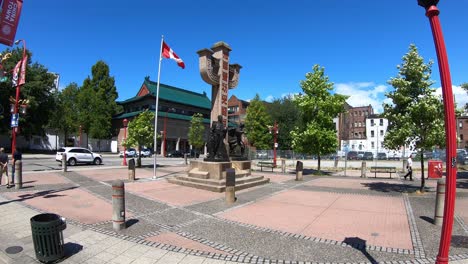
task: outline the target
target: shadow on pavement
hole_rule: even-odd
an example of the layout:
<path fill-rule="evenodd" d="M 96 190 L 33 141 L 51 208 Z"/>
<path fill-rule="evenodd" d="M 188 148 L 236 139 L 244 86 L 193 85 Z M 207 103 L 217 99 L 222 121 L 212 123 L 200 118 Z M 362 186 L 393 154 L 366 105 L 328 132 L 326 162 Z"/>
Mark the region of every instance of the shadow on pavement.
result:
<path fill-rule="evenodd" d="M 426 216 L 420 216 L 421 219 L 431 224 L 435 223 L 434 222 L 434 219 L 430 217 Z"/>
<path fill-rule="evenodd" d="M 68 242 L 64 244 L 64 247 L 65 259 L 74 255 L 80 252 L 83 248 L 83 246 L 82 245 L 70 242 Z"/>
<path fill-rule="evenodd" d="M 65 189 L 52 190 L 42 191 L 31 194 L 25 194 L 17 196 L 21 199 L 10 200 L 2 202 L 0 202 L 0 205 L 9 204 L 7 203 L 16 202 L 20 202 L 25 200 L 32 199 L 38 197 L 51 198 L 60 196 L 64 196 L 65 195 L 55 194 L 64 191 L 70 190 L 78 188 L 77 186 L 73 186 L 75 187 L 63 188 Z"/>
<path fill-rule="evenodd" d="M 356 249 L 362 252 L 363 255 L 368 259 L 370 263 L 374 264 L 379 263 L 367 252 L 366 247 L 366 240 L 364 240 L 358 237 L 346 237 L 343 242 Z"/>
<path fill-rule="evenodd" d="M 139 222 L 139 220 L 137 219 L 128 219 L 130 220 L 126 221 L 126 226 L 127 228 L 130 227 L 135 224 Z"/>
<path fill-rule="evenodd" d="M 382 192 L 397 192 L 401 193 L 406 192 L 413 192 L 420 189 L 420 188 L 421 187 L 408 184 L 395 183 L 379 182 L 373 182 L 369 183 L 361 183 L 362 185 L 366 187 L 370 190 Z"/>

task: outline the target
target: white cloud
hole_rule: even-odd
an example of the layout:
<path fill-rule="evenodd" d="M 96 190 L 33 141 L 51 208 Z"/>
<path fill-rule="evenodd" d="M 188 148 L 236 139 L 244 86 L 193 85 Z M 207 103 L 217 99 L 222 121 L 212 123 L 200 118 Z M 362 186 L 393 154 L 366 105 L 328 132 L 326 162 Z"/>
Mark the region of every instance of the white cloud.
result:
<path fill-rule="evenodd" d="M 359 82 L 357 83 L 351 82 L 349 83 L 339 83 L 335 84 L 336 93 L 337 93 L 349 96 L 347 103 L 354 107 L 372 105 L 375 113 L 379 113 L 383 112 L 382 104 L 384 99 L 385 93 L 387 90 L 387 86 L 380 84 L 376 85 L 375 83 L 371 82 Z"/>
<path fill-rule="evenodd" d="M 463 108 L 468 102 L 468 95 L 466 91 L 460 86 L 458 86 L 452 85 L 452 90 L 455 100 L 457 108 Z M 440 96 L 442 96 L 442 89 L 443 88 L 439 87 L 437 88 L 436 89 L 436 94 Z"/>
<path fill-rule="evenodd" d="M 265 100 L 267 102 L 273 102 L 274 98 L 274 96 L 270 95 L 266 97 Z"/>

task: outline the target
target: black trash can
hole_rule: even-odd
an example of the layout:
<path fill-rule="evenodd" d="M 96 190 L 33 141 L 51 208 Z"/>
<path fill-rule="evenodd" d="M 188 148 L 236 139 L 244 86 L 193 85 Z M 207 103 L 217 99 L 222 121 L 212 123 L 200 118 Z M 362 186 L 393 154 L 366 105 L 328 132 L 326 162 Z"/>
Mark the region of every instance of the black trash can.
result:
<path fill-rule="evenodd" d="M 64 246 L 63 231 L 66 227 L 65 219 L 56 214 L 48 213 L 43 214 L 39 214 L 35 216 L 30 219 L 31 225 L 33 242 L 36 256 L 39 261 L 44 263 L 51 262 L 58 260 L 64 257 Z"/>

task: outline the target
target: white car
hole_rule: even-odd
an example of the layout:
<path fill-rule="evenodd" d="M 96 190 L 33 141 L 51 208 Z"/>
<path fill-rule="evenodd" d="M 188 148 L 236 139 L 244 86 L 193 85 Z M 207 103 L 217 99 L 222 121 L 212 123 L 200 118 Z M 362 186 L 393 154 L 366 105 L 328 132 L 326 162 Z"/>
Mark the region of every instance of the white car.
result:
<path fill-rule="evenodd" d="M 58 150 L 56 154 L 56 161 L 61 162 L 62 162 L 62 155 L 66 152 L 67 162 L 70 166 L 74 166 L 79 163 L 86 163 L 98 165 L 102 164 L 102 155 L 92 152 L 89 150 L 85 148 L 77 147 L 63 147 Z"/>

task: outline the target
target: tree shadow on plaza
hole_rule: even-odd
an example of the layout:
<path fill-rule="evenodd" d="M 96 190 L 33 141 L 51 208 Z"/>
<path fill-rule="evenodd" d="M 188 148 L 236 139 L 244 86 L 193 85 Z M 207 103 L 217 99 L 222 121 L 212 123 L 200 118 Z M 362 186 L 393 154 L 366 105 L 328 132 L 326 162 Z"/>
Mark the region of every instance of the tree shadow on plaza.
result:
<path fill-rule="evenodd" d="M 397 193 L 409 192 L 410 193 L 420 189 L 420 186 L 402 183 L 398 183 L 378 182 L 372 182 L 368 183 L 361 183 L 363 186 L 368 188 L 369 190 L 381 192 L 390 193 L 392 192 Z M 426 190 L 430 190 L 427 188 L 426 186 Z"/>
<path fill-rule="evenodd" d="M 354 248 L 358 250 L 368 259 L 370 263 L 374 264 L 378 263 L 376 259 L 374 258 L 367 252 L 366 247 L 366 240 L 364 240 L 358 237 L 346 237 L 343 242 Z"/>
<path fill-rule="evenodd" d="M 40 191 L 35 193 L 29 194 L 23 194 L 18 196 L 18 199 L 8 200 L 9 201 L 0 202 L 0 206 L 6 204 L 13 202 L 20 202 L 31 199 L 39 197 L 48 198 L 58 197 L 60 196 L 64 196 L 66 195 L 57 194 L 64 191 L 75 189 L 79 187 L 75 186 L 74 187 L 62 188 L 63 189 L 52 190 Z"/>

